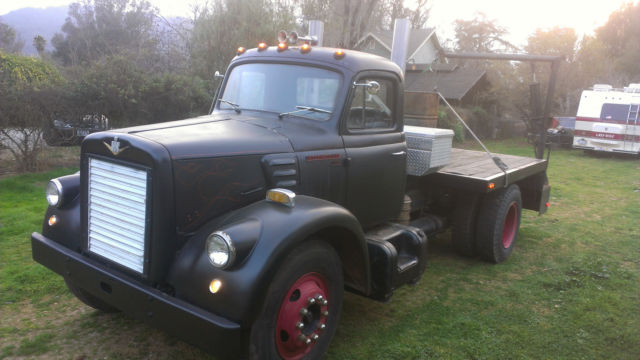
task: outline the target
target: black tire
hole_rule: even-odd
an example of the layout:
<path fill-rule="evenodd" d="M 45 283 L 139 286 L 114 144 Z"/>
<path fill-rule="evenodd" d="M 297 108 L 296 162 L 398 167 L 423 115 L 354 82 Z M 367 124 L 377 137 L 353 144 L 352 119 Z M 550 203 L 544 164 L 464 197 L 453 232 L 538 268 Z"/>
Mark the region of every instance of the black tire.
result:
<path fill-rule="evenodd" d="M 98 298 L 89 293 L 83 289 L 77 286 L 67 279 L 65 277 L 65 282 L 70 292 L 74 294 L 80 301 L 93 308 L 100 311 L 107 313 L 115 313 L 120 311 L 118 309 L 110 305 Z"/>
<path fill-rule="evenodd" d="M 478 215 L 476 242 L 478 251 L 484 260 L 495 263 L 500 263 L 506 260 L 510 256 L 516 241 L 520 224 L 522 208 L 521 194 L 518 186 L 514 184 L 505 189 L 499 190 L 489 194 L 484 197 Z"/>
<path fill-rule="evenodd" d="M 326 352 L 337 328 L 343 297 L 343 278 L 341 262 L 335 251 L 327 244 L 317 240 L 312 240 L 297 248 L 289 254 L 270 284 L 262 311 L 252 327 L 250 338 L 250 359 L 292 359 L 301 357 L 305 359 L 321 359 Z M 318 338 L 307 345 L 299 338 L 300 334 L 311 340 L 317 334 Z M 301 314 L 302 309 L 307 309 L 307 315 Z M 298 329 L 297 324 L 302 324 L 304 328 Z M 310 296 L 314 298 L 313 304 L 309 301 Z M 321 293 L 325 293 L 324 297 L 317 297 Z"/>
<path fill-rule="evenodd" d="M 476 247 L 476 231 L 477 215 L 481 197 L 475 194 L 461 193 L 457 195 L 456 203 L 451 216 L 452 234 L 452 241 L 455 251 L 462 256 L 472 257 L 477 254 Z"/>

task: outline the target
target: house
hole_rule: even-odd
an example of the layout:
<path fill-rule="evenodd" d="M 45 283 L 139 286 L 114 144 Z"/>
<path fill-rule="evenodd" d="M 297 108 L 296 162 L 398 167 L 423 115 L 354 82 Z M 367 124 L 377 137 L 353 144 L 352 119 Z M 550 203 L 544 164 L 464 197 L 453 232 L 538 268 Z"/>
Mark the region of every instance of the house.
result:
<path fill-rule="evenodd" d="M 407 68 L 405 74 L 405 91 L 411 91 L 440 92 L 448 101 L 454 105 L 478 105 L 478 95 L 489 87 L 489 82 L 486 76 L 486 71 L 481 69 L 469 67 L 461 67 L 456 64 L 450 63 L 446 64 L 438 63 L 433 64 L 410 64 Z"/>
<path fill-rule="evenodd" d="M 440 61 L 439 52 L 441 48 L 435 32 L 435 28 L 428 28 L 426 29 L 413 29 L 409 32 L 407 63 L 424 64 L 429 64 Z M 353 49 L 374 54 L 387 58 L 391 58 L 391 53 L 393 37 L 393 31 L 388 30 L 386 31 L 380 31 L 370 32 L 364 35 L 356 44 Z"/>
<path fill-rule="evenodd" d="M 484 70 L 463 67 L 453 64 L 448 64 L 446 59 L 441 56 L 442 50 L 436 34 L 435 28 L 410 30 L 406 56 L 407 62 L 405 75 L 406 91 L 417 92 L 439 92 L 449 101 L 457 105 L 475 105 L 476 94 L 485 89 L 488 84 Z M 365 34 L 355 45 L 354 49 L 388 58 L 391 58 L 391 53 L 393 38 L 393 31 L 376 31 Z"/>

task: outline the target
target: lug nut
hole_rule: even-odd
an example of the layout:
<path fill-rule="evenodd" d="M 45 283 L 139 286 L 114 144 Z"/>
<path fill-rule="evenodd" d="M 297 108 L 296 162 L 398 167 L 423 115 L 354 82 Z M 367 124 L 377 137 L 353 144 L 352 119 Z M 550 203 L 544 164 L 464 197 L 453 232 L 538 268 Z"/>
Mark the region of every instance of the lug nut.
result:
<path fill-rule="evenodd" d="M 305 328 L 304 327 L 304 326 L 303 322 L 299 322 L 296 324 L 296 328 L 301 329 Z"/>
<path fill-rule="evenodd" d="M 304 343 L 306 342 L 307 338 L 304 334 L 300 334 L 298 337 L 298 341 L 299 340 Z"/>
<path fill-rule="evenodd" d="M 324 324 L 320 324 L 319 327 L 320 330 L 325 330 L 326 326 L 326 324 L 322 323 Z"/>
<path fill-rule="evenodd" d="M 325 299 L 322 299 L 321 304 L 321 305 L 326 306 L 328 303 L 329 302 Z"/>
<path fill-rule="evenodd" d="M 328 317 L 329 313 L 326 309 L 325 311 L 322 312 L 322 315 L 326 317 Z"/>
<path fill-rule="evenodd" d="M 311 305 L 312 305 L 316 303 L 316 299 L 310 297 L 309 299 L 308 297 L 308 304 Z"/>
<path fill-rule="evenodd" d="M 318 294 L 317 296 L 316 294 L 316 300 L 320 302 L 321 301 L 324 299 L 322 295 Z"/>
<path fill-rule="evenodd" d="M 302 308 L 300 311 L 300 315 L 305 316 L 308 314 L 308 310 L 306 308 Z"/>
<path fill-rule="evenodd" d="M 311 344 L 312 341 L 310 340 L 312 339 L 306 338 L 307 339 L 303 342 L 307 345 Z"/>
<path fill-rule="evenodd" d="M 319 335 L 317 334 L 313 334 L 311 337 L 311 338 L 313 341 L 317 341 L 319 337 Z"/>

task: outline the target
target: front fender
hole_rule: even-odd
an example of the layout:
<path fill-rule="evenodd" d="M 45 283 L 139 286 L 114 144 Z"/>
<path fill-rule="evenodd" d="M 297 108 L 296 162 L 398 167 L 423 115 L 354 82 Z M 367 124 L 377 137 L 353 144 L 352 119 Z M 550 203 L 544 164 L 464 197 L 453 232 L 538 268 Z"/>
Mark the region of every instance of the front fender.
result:
<path fill-rule="evenodd" d="M 311 237 L 318 236 L 330 243 L 340 253 L 349 250 L 354 254 L 340 257 L 350 261 L 349 268 L 353 276 L 346 276 L 348 286 L 362 293 L 368 293 L 369 275 L 368 254 L 363 232 L 356 218 L 345 208 L 325 200 L 306 196 L 296 196 L 296 207 L 290 208 L 284 205 L 263 200 L 232 212 L 207 224 L 187 241 L 170 270 L 168 281 L 176 291 L 176 296 L 210 311 L 247 326 L 251 324 L 261 309 L 268 286 L 279 267 L 291 250 L 302 244 Z M 205 242 L 208 235 L 217 230 L 226 232 L 232 239 L 237 251 L 236 261 L 227 269 L 221 270 L 212 266 L 205 252 Z M 219 279 L 223 284 L 215 295 L 209 291 L 209 284 L 214 279 Z"/>

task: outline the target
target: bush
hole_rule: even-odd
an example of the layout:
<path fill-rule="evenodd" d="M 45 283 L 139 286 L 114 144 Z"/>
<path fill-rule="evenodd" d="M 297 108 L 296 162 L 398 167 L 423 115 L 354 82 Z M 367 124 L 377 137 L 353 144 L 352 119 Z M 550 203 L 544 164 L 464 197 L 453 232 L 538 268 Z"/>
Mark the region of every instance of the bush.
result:
<path fill-rule="evenodd" d="M 464 127 L 455 116 L 450 116 L 446 110 L 438 110 L 438 128 L 452 129 L 454 132 L 454 141 L 460 143 L 465 142 L 465 132 L 466 132 Z"/>
<path fill-rule="evenodd" d="M 34 58 L 4 53 L 0 52 L 0 143 L 4 148 L 8 149 L 15 159 L 18 171 L 33 171 L 38 169 L 37 157 L 42 148 L 42 127 L 53 116 L 60 104 L 59 98 L 54 90 L 55 86 L 63 82 L 57 70 L 46 62 Z"/>

